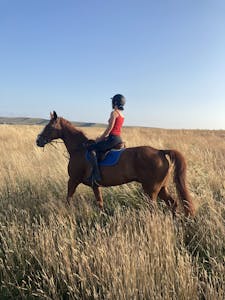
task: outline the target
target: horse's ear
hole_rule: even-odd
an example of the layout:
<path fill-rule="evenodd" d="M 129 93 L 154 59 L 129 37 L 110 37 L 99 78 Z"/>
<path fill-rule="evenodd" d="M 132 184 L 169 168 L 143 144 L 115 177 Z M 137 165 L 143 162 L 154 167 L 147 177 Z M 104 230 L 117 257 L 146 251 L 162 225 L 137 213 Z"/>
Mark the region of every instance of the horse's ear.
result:
<path fill-rule="evenodd" d="M 56 120 L 57 118 L 58 117 L 56 112 L 54 110 L 52 114 L 50 111 L 50 116 L 51 120 Z"/>
<path fill-rule="evenodd" d="M 56 112 L 54 110 L 53 113 L 53 117 L 55 121 L 58 117 Z"/>

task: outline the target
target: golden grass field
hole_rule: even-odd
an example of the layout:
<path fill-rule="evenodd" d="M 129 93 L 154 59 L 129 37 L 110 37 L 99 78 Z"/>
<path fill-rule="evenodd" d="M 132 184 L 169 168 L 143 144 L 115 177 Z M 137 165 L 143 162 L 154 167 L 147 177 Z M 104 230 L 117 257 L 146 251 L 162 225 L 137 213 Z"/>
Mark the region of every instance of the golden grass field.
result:
<path fill-rule="evenodd" d="M 168 130 L 140 128 L 124 128 L 123 136 L 127 146 L 148 145 L 163 149 L 176 149 L 182 152 L 187 162 L 187 178 L 190 191 L 197 211 L 194 219 L 185 219 L 182 213 L 174 220 L 166 207 L 159 200 L 158 207 L 155 211 L 150 210 L 147 201 L 138 184 L 134 183 L 122 186 L 103 189 L 105 213 L 99 212 L 91 189 L 82 185 L 78 187 L 73 203 L 69 209 L 65 204 L 67 180 L 67 153 L 63 144 L 56 144 L 56 148 L 48 145 L 42 150 L 35 145 L 35 140 L 42 127 L 38 126 L 0 125 L 0 132 L 0 295 L 0 299 L 143 299 L 225 299 L 225 131 L 177 130 Z M 85 128 L 84 131 L 91 139 L 103 132 L 100 128 Z M 174 187 L 171 181 L 170 188 L 174 194 Z"/>

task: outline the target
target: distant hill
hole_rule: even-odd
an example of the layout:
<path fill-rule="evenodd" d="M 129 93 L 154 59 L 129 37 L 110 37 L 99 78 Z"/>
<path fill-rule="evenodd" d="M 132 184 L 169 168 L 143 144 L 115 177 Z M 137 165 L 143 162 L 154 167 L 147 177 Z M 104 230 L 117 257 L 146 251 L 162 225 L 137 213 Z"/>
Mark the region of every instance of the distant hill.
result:
<path fill-rule="evenodd" d="M 0 117 L 0 124 L 19 125 L 46 125 L 49 121 L 50 120 L 38 118 L 20 117 Z M 97 123 L 80 122 L 76 122 L 72 121 L 71 123 L 72 123 L 77 127 L 103 127 L 107 126 L 105 124 Z"/>

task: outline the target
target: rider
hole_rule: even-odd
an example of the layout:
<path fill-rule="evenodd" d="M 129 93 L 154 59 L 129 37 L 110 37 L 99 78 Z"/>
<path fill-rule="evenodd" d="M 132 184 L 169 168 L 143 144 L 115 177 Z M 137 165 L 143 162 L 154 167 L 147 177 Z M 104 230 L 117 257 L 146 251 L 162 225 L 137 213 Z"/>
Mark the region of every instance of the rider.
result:
<path fill-rule="evenodd" d="M 122 143 L 122 140 L 120 136 L 121 132 L 121 129 L 124 121 L 124 117 L 122 113 L 122 110 L 124 110 L 124 106 L 126 101 L 124 96 L 120 94 L 116 94 L 111 98 L 112 100 L 112 106 L 113 110 L 108 121 L 108 125 L 106 129 L 100 137 L 96 139 L 96 142 L 88 147 L 89 152 L 93 169 L 91 177 L 92 183 L 98 183 L 101 179 L 101 177 L 99 169 L 96 155 L 96 151 L 103 152 L 107 151 L 114 147 L 118 144 Z"/>

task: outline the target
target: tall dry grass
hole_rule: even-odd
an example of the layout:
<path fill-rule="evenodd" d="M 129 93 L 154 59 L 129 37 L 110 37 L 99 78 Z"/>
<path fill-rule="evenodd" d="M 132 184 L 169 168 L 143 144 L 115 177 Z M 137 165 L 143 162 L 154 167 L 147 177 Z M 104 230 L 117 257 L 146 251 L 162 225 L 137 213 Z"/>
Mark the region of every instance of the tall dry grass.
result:
<path fill-rule="evenodd" d="M 224 131 L 204 131 L 166 130 L 139 128 L 126 128 L 123 133 L 127 146 L 142 145 L 150 145 L 157 148 L 168 149 L 174 148 L 180 150 L 186 158 L 188 165 L 188 183 L 195 205 L 198 209 L 195 219 L 185 219 L 182 214 L 174 221 L 163 203 L 159 202 L 159 208 L 152 212 L 138 184 L 133 183 L 119 187 L 103 189 L 105 213 L 100 214 L 95 203 L 91 190 L 83 185 L 78 188 L 73 205 L 69 208 L 65 206 L 67 175 L 67 154 L 64 146 L 58 143 L 55 149 L 49 145 L 43 151 L 35 146 L 35 139 L 41 128 L 37 126 L 14 126 L 0 125 L 0 292 L 0 299 L 225 299 L 225 291 L 225 152 Z M 98 135 L 102 129 L 86 128 L 84 130 L 90 138 Z M 174 192 L 172 183 L 170 189 Z"/>

